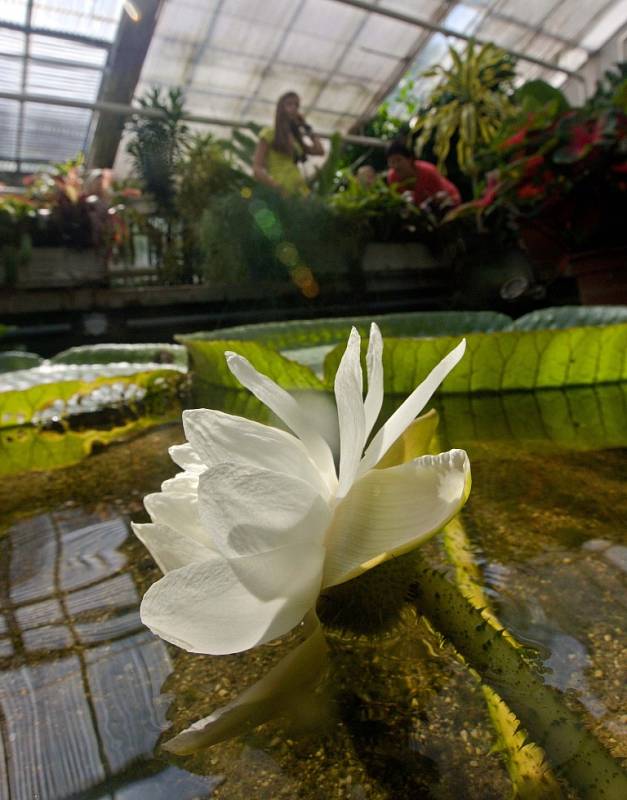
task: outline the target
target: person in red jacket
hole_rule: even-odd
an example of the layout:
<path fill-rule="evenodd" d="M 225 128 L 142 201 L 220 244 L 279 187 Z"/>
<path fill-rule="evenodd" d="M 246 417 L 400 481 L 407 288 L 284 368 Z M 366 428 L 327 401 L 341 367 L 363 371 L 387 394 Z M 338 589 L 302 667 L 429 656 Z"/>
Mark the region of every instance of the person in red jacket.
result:
<path fill-rule="evenodd" d="M 411 192 L 414 204 L 420 206 L 433 199 L 442 204 L 453 206 L 459 205 L 461 201 L 460 193 L 456 186 L 442 175 L 432 163 L 415 159 L 413 154 L 402 141 L 394 140 L 386 146 L 385 154 L 388 167 L 387 182 L 390 186 L 395 186 L 399 192 Z"/>

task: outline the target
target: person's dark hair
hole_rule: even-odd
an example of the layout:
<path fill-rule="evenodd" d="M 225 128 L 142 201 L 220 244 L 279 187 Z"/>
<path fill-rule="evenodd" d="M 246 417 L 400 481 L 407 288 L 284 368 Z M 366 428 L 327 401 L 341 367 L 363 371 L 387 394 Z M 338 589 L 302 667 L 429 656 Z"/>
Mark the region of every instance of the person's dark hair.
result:
<path fill-rule="evenodd" d="M 414 155 L 403 140 L 398 139 L 394 139 L 386 145 L 384 153 L 386 159 L 394 155 L 399 155 L 413 160 Z"/>
<path fill-rule="evenodd" d="M 298 99 L 298 94 L 292 90 L 283 94 L 278 100 L 275 113 L 274 136 L 272 147 L 276 150 L 291 157 L 295 155 L 291 145 L 290 136 L 293 136 L 298 142 L 301 148 L 301 156 L 297 160 L 306 160 L 305 148 L 300 127 L 289 117 L 285 109 L 285 102 L 294 98 Z"/>

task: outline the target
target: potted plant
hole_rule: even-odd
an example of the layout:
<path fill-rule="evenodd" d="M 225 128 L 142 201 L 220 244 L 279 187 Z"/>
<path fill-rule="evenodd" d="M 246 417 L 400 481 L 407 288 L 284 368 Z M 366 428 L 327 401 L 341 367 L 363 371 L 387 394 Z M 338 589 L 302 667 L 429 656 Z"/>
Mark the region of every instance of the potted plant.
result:
<path fill-rule="evenodd" d="M 484 226 L 496 219 L 507 220 L 517 227 L 522 242 L 538 264 L 545 281 L 559 274 L 576 276 L 582 303 L 627 302 L 627 250 L 624 226 L 627 215 L 627 115 L 618 107 L 588 105 L 582 108 L 566 110 L 549 119 L 540 113 L 527 115 L 525 121 L 499 143 L 500 165 L 487 177 L 484 194 L 458 212 L 475 211 Z"/>

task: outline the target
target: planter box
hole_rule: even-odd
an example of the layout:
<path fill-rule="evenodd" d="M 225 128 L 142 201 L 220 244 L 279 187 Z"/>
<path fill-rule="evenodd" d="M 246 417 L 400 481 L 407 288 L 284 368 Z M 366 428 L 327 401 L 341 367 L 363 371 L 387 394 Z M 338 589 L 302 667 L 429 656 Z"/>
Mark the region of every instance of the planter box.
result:
<path fill-rule="evenodd" d="M 93 250 L 85 250 L 79 251 L 61 247 L 33 247 L 32 256 L 28 264 L 21 266 L 18 271 L 16 284 L 18 288 L 39 288 L 92 286 L 106 283 L 106 266 L 102 257 Z"/>
<path fill-rule="evenodd" d="M 627 247 L 622 247 L 589 252 L 569 256 L 565 274 L 576 277 L 581 303 L 585 305 L 614 305 L 627 304 Z"/>
<path fill-rule="evenodd" d="M 436 269 L 441 265 L 426 246 L 417 242 L 370 242 L 366 246 L 362 259 L 362 268 L 365 273 L 426 269 Z"/>

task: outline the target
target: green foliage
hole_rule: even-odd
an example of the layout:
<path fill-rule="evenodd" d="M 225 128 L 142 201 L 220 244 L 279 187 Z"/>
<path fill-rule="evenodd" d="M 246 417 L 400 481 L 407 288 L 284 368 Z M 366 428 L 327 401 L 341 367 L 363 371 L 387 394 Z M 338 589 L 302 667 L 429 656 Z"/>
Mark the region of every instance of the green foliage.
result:
<path fill-rule="evenodd" d="M 352 232 L 346 229 L 323 200 L 315 196 L 304 198 L 283 196 L 257 185 L 253 190 L 234 191 L 216 195 L 210 201 L 199 225 L 200 255 L 200 268 L 205 279 L 221 282 L 291 278 L 307 297 L 308 287 L 321 275 L 331 276 L 344 273 L 350 268 L 359 246 Z"/>
<path fill-rule="evenodd" d="M 603 77 L 598 82 L 594 93 L 589 99 L 586 104 L 589 108 L 597 109 L 602 108 L 606 109 L 614 107 L 618 108 L 627 114 L 627 61 L 615 63 L 614 69 L 606 70 Z"/>
<path fill-rule="evenodd" d="M 251 121 L 245 127 L 233 129 L 231 139 L 217 139 L 217 143 L 222 147 L 225 154 L 233 157 L 240 168 L 252 167 L 254 156 L 259 139 L 259 134 L 263 127 Z"/>
<path fill-rule="evenodd" d="M 627 380 L 627 323 L 594 327 L 578 327 L 550 330 L 523 330 L 503 331 L 491 334 L 473 333 L 466 336 L 467 348 L 464 358 L 442 384 L 441 393 L 499 392 L 592 385 Z M 401 394 L 412 391 L 453 347 L 459 343 L 459 336 L 415 340 L 386 338 L 383 359 L 386 393 Z M 327 386 L 331 386 L 344 346 L 339 346 L 325 358 L 324 373 Z"/>
<path fill-rule="evenodd" d="M 551 118 L 569 110 L 570 105 L 562 92 L 545 81 L 537 79 L 526 82 L 515 91 L 512 98 L 513 102 L 520 107 L 522 115 L 533 113 L 547 113 Z"/>
<path fill-rule="evenodd" d="M 418 153 L 432 140 L 434 153 L 440 170 L 446 172 L 446 162 L 454 140 L 459 168 L 474 179 L 478 174 L 477 151 L 489 145 L 497 135 L 504 121 L 512 114 L 513 106 L 509 98 L 515 74 L 515 59 L 504 51 L 491 44 L 478 46 L 471 41 L 461 55 L 452 47 L 449 52 L 453 62 L 451 67 L 445 68 L 439 65 L 424 73 L 425 77 L 436 77 L 440 80 L 428 99 L 426 112 L 419 114 L 413 129 L 417 135 L 416 146 Z"/>
<path fill-rule="evenodd" d="M 377 178 L 371 186 L 363 186 L 356 177 L 348 173 L 344 177 L 338 191 L 329 198 L 330 207 L 336 212 L 345 223 L 360 231 L 363 236 L 381 241 L 400 237 L 409 226 L 420 225 L 421 229 L 428 225 L 426 217 L 413 203 L 409 203 L 398 191 L 389 187 L 383 179 Z"/>
<path fill-rule="evenodd" d="M 179 186 L 177 194 L 177 208 L 188 222 L 198 217 L 200 212 L 207 207 L 212 196 L 227 190 L 252 185 L 252 180 L 238 165 L 233 151 L 210 134 L 201 135 L 197 134 L 189 139 L 184 149 L 184 156 L 177 165 L 176 171 L 179 179 Z"/>
<path fill-rule="evenodd" d="M 224 355 L 225 351 L 231 351 L 246 357 L 254 367 L 286 389 L 323 389 L 322 384 L 308 368 L 287 359 L 278 353 L 259 343 L 250 341 L 224 340 L 209 341 L 179 337 L 188 349 L 190 364 L 194 379 L 210 385 L 229 388 L 241 388 L 240 384 L 228 369 Z"/>
<path fill-rule="evenodd" d="M 250 274 L 245 245 L 245 239 L 241 238 L 243 225 L 251 226 L 248 217 L 246 200 L 239 193 L 224 193 L 211 197 L 198 223 L 198 269 L 205 282 L 214 283 L 246 283 L 250 278 Z"/>
<path fill-rule="evenodd" d="M 330 148 L 325 161 L 321 168 L 317 172 L 312 183 L 312 188 L 317 195 L 324 197 L 332 194 L 336 187 L 343 159 L 343 146 L 341 134 L 336 133 L 331 137 L 330 144 Z"/>
<path fill-rule="evenodd" d="M 188 126 L 184 124 L 184 97 L 181 89 L 171 89 L 162 95 L 161 88 L 152 88 L 139 101 L 141 108 L 152 112 L 156 112 L 154 116 L 133 118 L 130 124 L 131 139 L 126 148 L 131 156 L 135 173 L 141 180 L 146 191 L 150 193 L 154 199 L 159 213 L 168 219 L 175 213 L 176 201 L 175 175 L 187 141 L 189 132 Z"/>
<path fill-rule="evenodd" d="M 234 130 L 233 145 L 225 140 L 217 140 L 210 134 L 193 136 L 186 145 L 184 155 L 177 168 L 178 181 L 177 206 L 182 222 L 181 232 L 183 256 L 188 272 L 196 274 L 203 273 L 207 277 L 216 279 L 215 272 L 212 268 L 217 262 L 230 274 L 235 264 L 229 264 L 229 243 L 220 242 L 220 234 L 227 238 L 237 234 L 231 228 L 229 219 L 219 209 L 211 221 L 207 219 L 206 209 L 219 207 L 225 192 L 236 192 L 253 185 L 252 179 L 243 169 L 242 159 L 243 151 L 242 142 L 253 145 L 252 138 Z M 210 244 L 212 258 L 208 259 L 203 247 L 208 228 L 214 223 L 212 244 Z"/>

